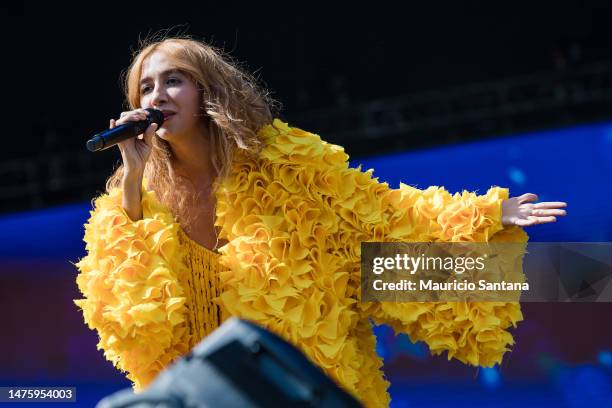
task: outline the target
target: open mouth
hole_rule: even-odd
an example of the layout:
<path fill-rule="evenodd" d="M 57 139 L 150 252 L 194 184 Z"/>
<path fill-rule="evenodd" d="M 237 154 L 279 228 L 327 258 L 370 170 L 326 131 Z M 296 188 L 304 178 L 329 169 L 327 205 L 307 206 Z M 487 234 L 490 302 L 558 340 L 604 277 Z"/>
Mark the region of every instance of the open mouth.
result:
<path fill-rule="evenodd" d="M 175 115 L 174 113 L 170 113 L 168 114 L 164 114 L 164 121 L 165 121 L 171 118 Z"/>

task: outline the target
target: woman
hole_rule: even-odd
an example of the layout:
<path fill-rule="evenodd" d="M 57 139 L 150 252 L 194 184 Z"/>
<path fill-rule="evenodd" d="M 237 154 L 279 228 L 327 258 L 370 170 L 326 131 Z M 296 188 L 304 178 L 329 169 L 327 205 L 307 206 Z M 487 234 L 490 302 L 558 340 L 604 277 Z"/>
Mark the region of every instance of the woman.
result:
<path fill-rule="evenodd" d="M 110 122 L 110 127 L 145 118 L 144 107 L 162 109 L 166 120 L 159 129 L 154 123 L 140 137 L 119 143 L 123 164 L 108 181 L 107 193 L 97 198 L 85 231 L 88 255 L 76 265 L 80 270 L 77 282 L 85 298 L 74 301 L 81 307 L 89 327 L 98 331 L 105 356 L 128 375 L 137 390 L 147 385 L 166 366 L 184 354 L 231 314 L 249 319 L 273 331 L 299 347 L 332 378 L 368 406 L 388 406 L 389 398 L 369 319 L 409 334 L 413 341 L 425 341 L 435 355 L 443 352 L 473 366 L 491 366 L 499 362 L 514 340 L 506 330 L 522 319 L 519 303 L 359 303 L 360 265 L 360 241 L 489 241 L 526 242 L 527 236 L 520 227 L 553 221 L 564 214 L 565 203 L 532 203 L 538 198 L 532 193 L 509 199 L 507 189 L 493 187 L 483 197 L 467 192 L 455 196 L 436 186 L 423 191 L 402 184 L 396 191 L 372 177 L 372 171 L 349 168 L 343 148 L 324 142 L 317 136 L 272 119 L 272 101 L 256 86 L 254 80 L 231 64 L 223 55 L 206 44 L 188 39 L 171 38 L 144 46 L 135 57 L 126 76 L 126 94 L 131 109 Z"/>

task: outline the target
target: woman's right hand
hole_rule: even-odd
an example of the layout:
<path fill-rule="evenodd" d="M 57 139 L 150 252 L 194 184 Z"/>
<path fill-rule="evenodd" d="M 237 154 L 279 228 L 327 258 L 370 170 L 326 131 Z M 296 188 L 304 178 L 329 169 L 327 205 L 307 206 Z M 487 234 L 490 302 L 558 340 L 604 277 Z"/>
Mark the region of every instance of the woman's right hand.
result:
<path fill-rule="evenodd" d="M 143 216 L 141 201 L 141 188 L 144 172 L 145 165 L 150 155 L 152 148 L 152 139 L 157 129 L 157 124 L 153 123 L 146 129 L 144 134 L 140 134 L 135 138 L 131 138 L 117 144 L 122 156 L 124 171 L 122 181 L 122 206 L 132 221 L 142 220 Z M 126 112 L 122 112 L 119 120 L 110 119 L 110 126 L 111 129 L 118 125 L 132 121 L 137 121 L 146 119 L 148 112 L 143 109 L 139 109 Z"/>
<path fill-rule="evenodd" d="M 144 133 L 139 135 L 135 138 L 131 138 L 118 143 L 121 154 L 124 167 L 124 176 L 131 175 L 138 175 L 142 177 L 146 163 L 150 155 L 152 148 L 152 139 L 158 127 L 157 123 L 152 123 L 145 131 Z M 110 126 L 111 129 L 119 125 L 129 122 L 145 120 L 149 113 L 143 109 L 137 109 L 130 111 L 122 112 L 118 120 L 110 119 Z"/>

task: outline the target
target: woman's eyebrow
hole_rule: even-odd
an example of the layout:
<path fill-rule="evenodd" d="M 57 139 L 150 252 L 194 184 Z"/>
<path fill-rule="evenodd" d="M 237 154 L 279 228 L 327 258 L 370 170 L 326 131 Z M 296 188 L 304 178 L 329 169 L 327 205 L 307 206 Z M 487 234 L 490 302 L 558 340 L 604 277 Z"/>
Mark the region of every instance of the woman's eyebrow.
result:
<path fill-rule="evenodd" d="M 174 68 L 173 69 L 169 69 L 161 72 L 160 76 L 167 76 L 171 74 L 181 73 L 180 72 L 178 69 Z M 146 82 L 150 81 L 152 79 L 149 77 L 145 77 L 141 79 L 139 83 L 141 85 Z"/>

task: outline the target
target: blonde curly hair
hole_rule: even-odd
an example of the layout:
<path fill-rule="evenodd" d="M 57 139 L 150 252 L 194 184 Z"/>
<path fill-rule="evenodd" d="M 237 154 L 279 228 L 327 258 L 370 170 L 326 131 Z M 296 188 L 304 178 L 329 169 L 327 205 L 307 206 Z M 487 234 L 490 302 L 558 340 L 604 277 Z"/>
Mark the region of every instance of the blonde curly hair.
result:
<path fill-rule="evenodd" d="M 213 193 L 217 190 L 221 181 L 229 175 L 236 155 L 257 156 L 263 147 L 262 142 L 257 134 L 261 127 L 272 122 L 273 114 L 278 110 L 280 105 L 270 97 L 269 93 L 259 86 L 256 79 L 244 70 L 223 51 L 204 42 L 182 36 L 168 38 L 146 39 L 140 42 L 139 49 L 134 52 L 132 62 L 123 76 L 124 91 L 129 109 L 136 109 L 140 107 L 140 88 L 139 83 L 144 61 L 155 52 L 163 52 L 178 69 L 193 79 L 201 91 L 201 102 L 202 118 L 208 131 L 212 155 L 211 159 L 216 175 L 212 189 Z M 148 183 L 147 187 L 155 191 L 159 200 L 169 208 L 183 227 L 187 227 L 194 218 L 191 205 L 196 205 L 198 198 L 184 190 L 186 180 L 175 174 L 173 167 L 173 154 L 168 142 L 156 136 L 153 141 L 151 154 L 146 164 L 144 175 Z M 120 165 L 108 179 L 106 185 L 107 192 L 120 185 L 123 174 L 123 165 Z"/>

